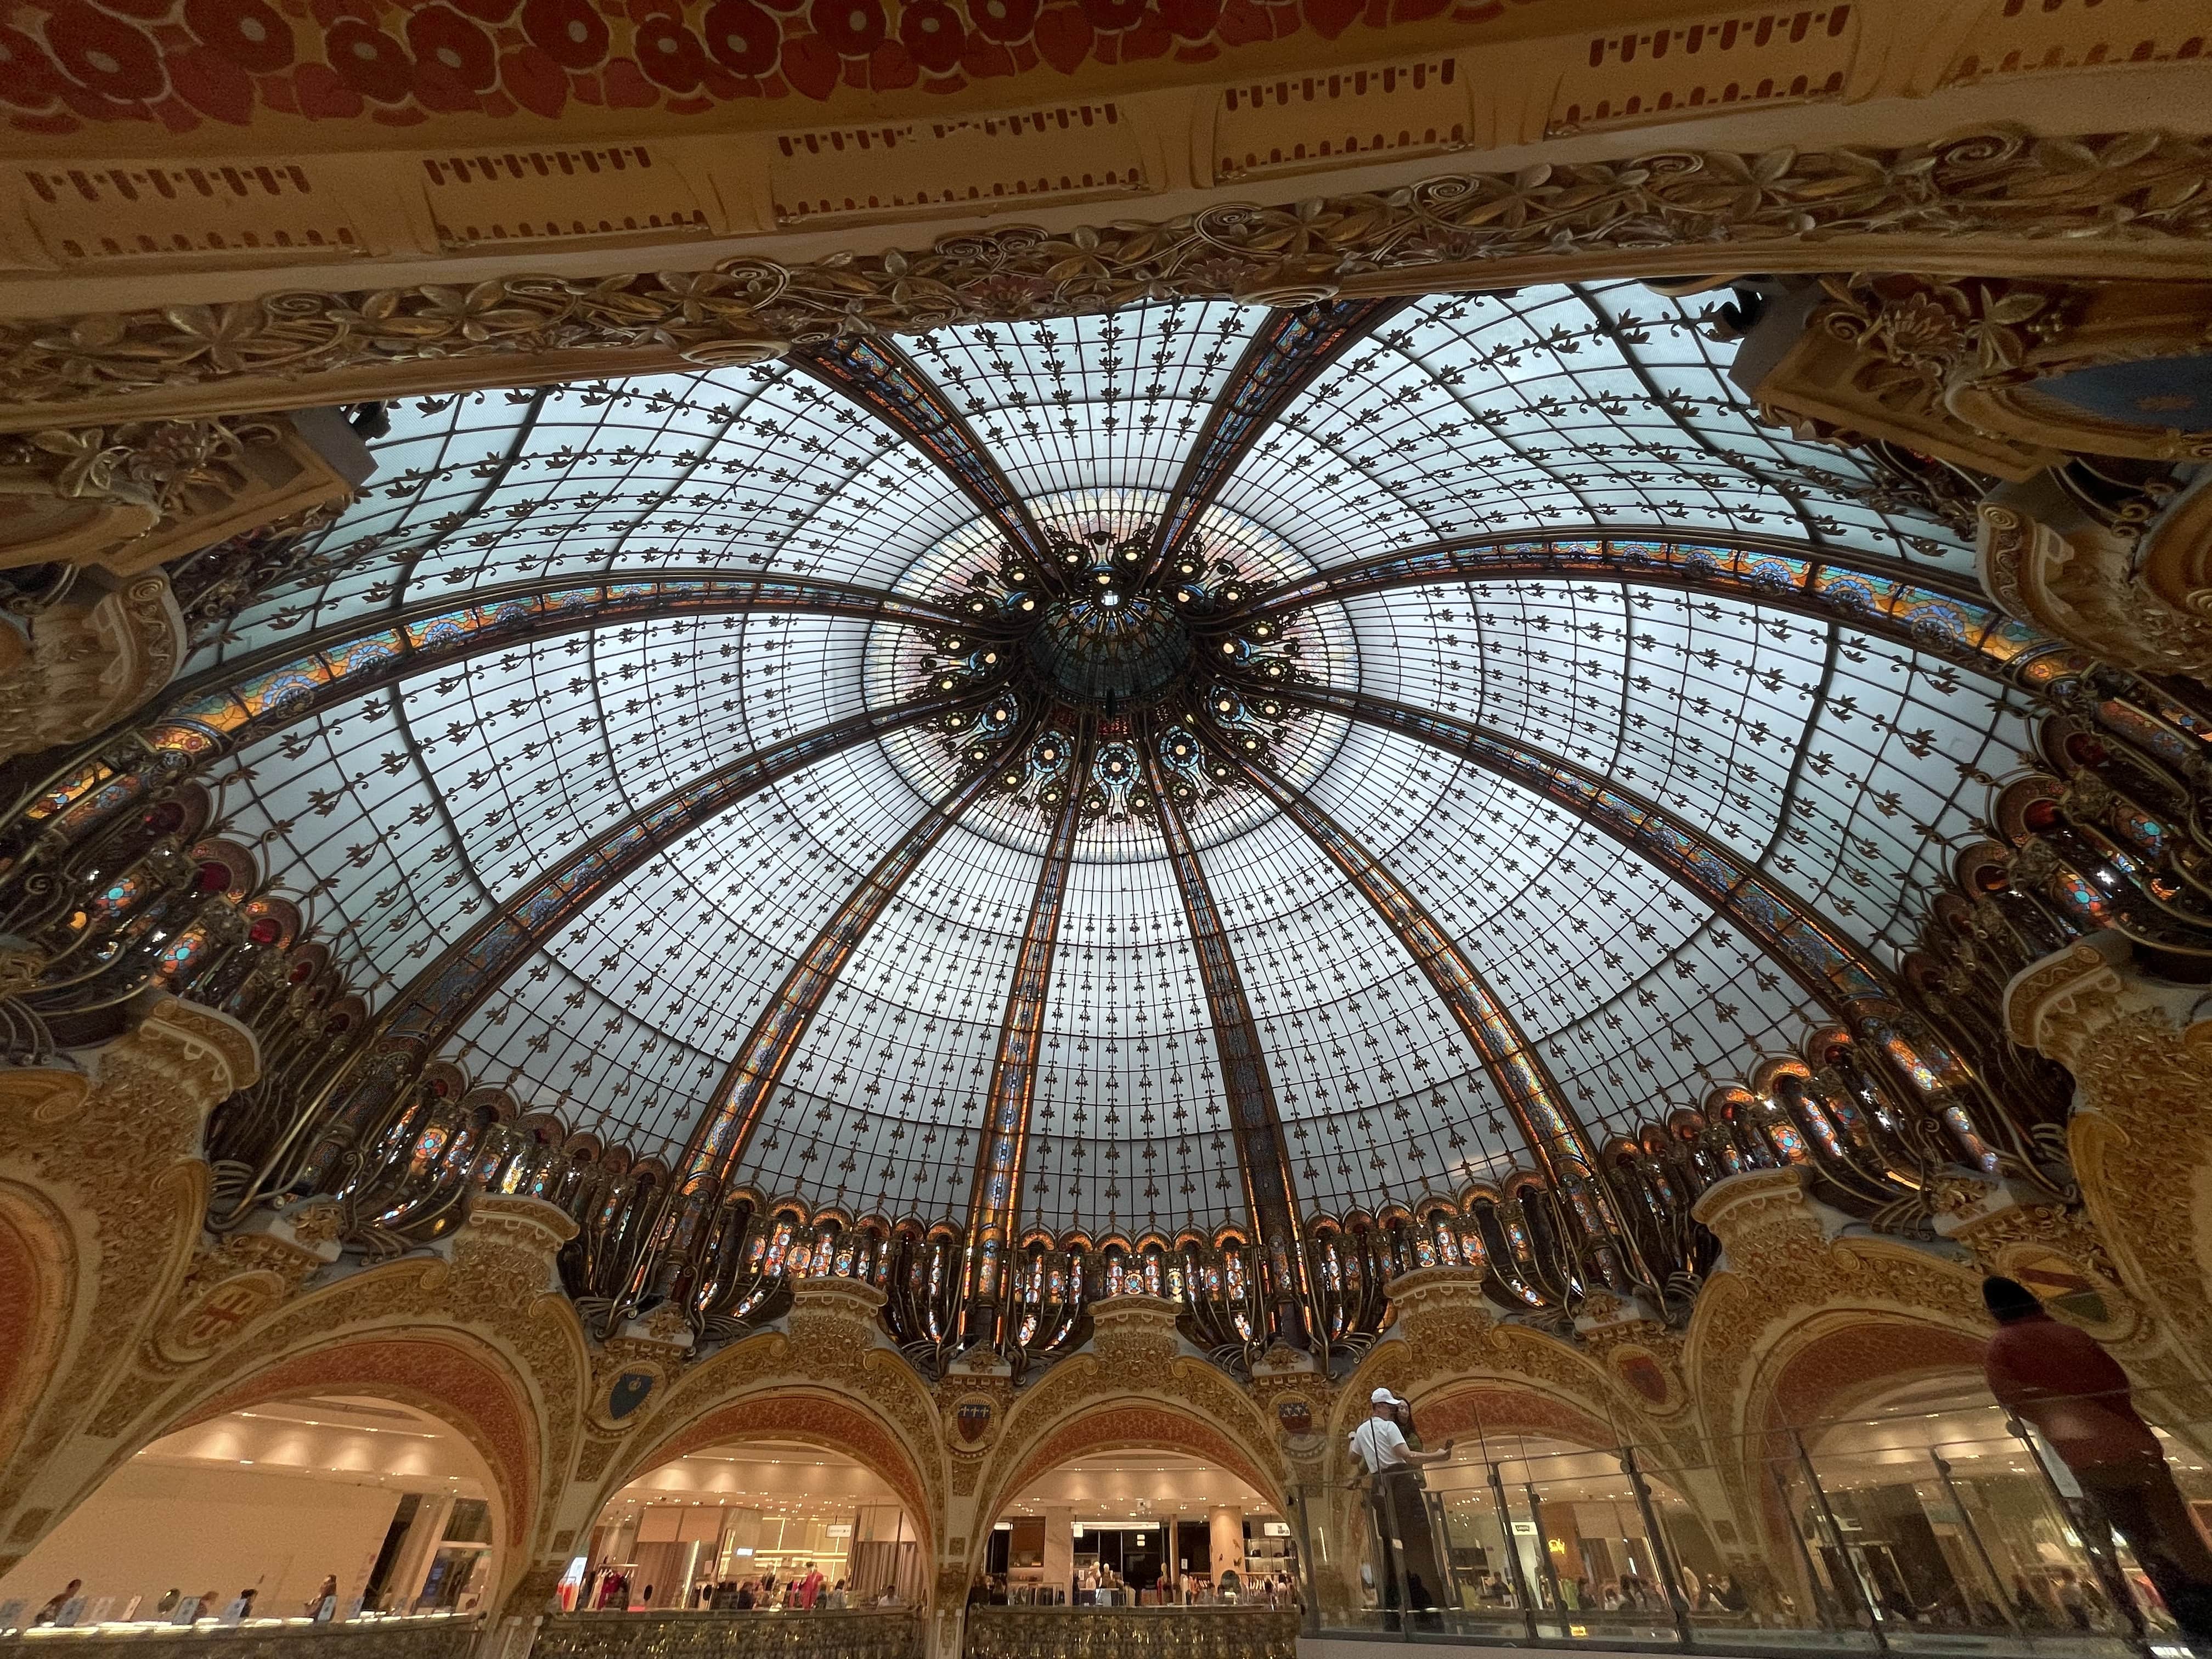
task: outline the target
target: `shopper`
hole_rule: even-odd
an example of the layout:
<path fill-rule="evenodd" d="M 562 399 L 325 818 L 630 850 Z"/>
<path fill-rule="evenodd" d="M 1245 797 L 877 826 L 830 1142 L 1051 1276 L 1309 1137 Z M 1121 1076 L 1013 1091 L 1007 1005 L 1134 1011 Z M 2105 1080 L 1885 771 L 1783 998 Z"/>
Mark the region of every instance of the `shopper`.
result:
<path fill-rule="evenodd" d="M 2032 1291 L 2012 1278 L 1991 1276 L 1984 1280 L 1984 1301 L 2000 1328 L 1984 1346 L 1984 1378 L 1999 1403 L 2035 1428 L 2070 1471 L 2092 1507 L 2127 1542 L 2183 1632 L 2197 1639 L 2212 1639 L 2212 1554 L 2193 1522 L 2154 1435 L 2134 1409 L 2127 1376 L 2093 1337 L 2050 1317 Z"/>
<path fill-rule="evenodd" d="M 40 1608 L 33 1621 L 34 1626 L 53 1625 L 61 1616 L 70 1602 L 78 1595 L 82 1580 L 72 1577 L 64 1588 Z"/>
<path fill-rule="evenodd" d="M 1375 1531 L 1387 1630 L 1399 1630 L 1401 1601 L 1418 1612 L 1434 1613 L 1443 1582 L 1418 1468 L 1449 1462 L 1451 1442 L 1434 1452 L 1410 1449 L 1397 1417 L 1403 1403 L 1387 1388 L 1376 1388 L 1370 1395 L 1370 1416 L 1348 1437 L 1352 1456 L 1367 1477 L 1368 1504 Z"/>

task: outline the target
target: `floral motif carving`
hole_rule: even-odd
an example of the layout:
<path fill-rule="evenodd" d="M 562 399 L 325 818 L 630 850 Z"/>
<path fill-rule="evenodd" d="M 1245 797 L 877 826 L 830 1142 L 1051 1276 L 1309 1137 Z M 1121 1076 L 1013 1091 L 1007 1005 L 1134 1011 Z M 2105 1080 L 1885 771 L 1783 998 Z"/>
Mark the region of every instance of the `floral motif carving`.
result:
<path fill-rule="evenodd" d="M 282 431 L 269 422 L 248 416 L 217 419 L 137 421 L 105 428 L 38 430 L 0 440 L 0 489 L 22 495 L 34 480 L 40 492 L 64 500 L 92 500 L 144 508 L 149 526 L 156 519 L 210 510 L 246 488 L 251 481 L 246 454 L 250 445 L 278 441 Z"/>
<path fill-rule="evenodd" d="M 354 373 L 363 389 L 497 385 L 552 353 L 572 354 L 571 378 L 592 374 L 592 352 L 625 351 L 629 369 L 746 362 L 831 336 L 1098 311 L 1148 298 L 1228 296 L 1282 305 L 1354 287 L 1379 293 L 1461 284 L 1498 261 L 1729 244 L 1732 264 L 1756 267 L 1765 250 L 1838 235 L 2063 239 L 2092 232 L 2146 244 L 2200 241 L 2212 233 L 2212 198 L 2201 189 L 2212 141 L 2148 133 L 2080 140 L 2039 139 L 2008 128 L 1899 150 L 1689 151 L 1437 178 L 1408 188 L 1268 206 L 1220 206 L 1158 224 L 1124 222 L 1056 234 L 1024 227 L 802 266 L 739 258 L 708 270 L 583 279 L 520 275 L 462 289 L 434 285 L 344 293 L 293 293 L 232 303 L 0 325 L 0 398 L 22 410 L 160 387 L 296 385 L 313 376 Z M 106 447 L 104 436 L 76 447 L 93 457 Z"/>
<path fill-rule="evenodd" d="M 2118 936 L 2102 933 L 2032 965 L 2014 979 L 2006 996 L 2007 1023 L 2016 1039 L 2031 1043 L 2071 1070 L 2081 1091 L 2069 1127 L 2069 1149 L 2082 1186 L 2087 1213 L 2124 1288 L 2176 1329 L 2180 1352 L 2200 1378 L 2210 1375 L 2201 1357 L 2212 1330 L 2212 1292 L 2197 1243 L 2206 1220 L 2207 1170 L 2212 1168 L 2212 1118 L 2205 1104 L 2212 1083 L 2212 1023 L 2196 1018 L 2201 988 L 2166 984 L 2140 972 Z"/>
<path fill-rule="evenodd" d="M 139 708 L 174 678 L 186 645 L 185 623 L 166 577 L 156 572 L 114 586 L 80 579 L 61 601 L 41 608 L 30 618 L 24 634 L 0 624 L 0 758 L 25 754 L 92 736 Z"/>
<path fill-rule="evenodd" d="M 26 1449 L 56 1446 L 78 1430 L 88 1410 L 124 1376 L 124 1359 L 187 1268 L 205 1200 L 205 1168 L 193 1157 L 204 1115 L 229 1093 L 251 1082 L 259 1068 L 253 1039 L 243 1026 L 213 1010 L 167 999 L 154 1005 L 136 1030 L 100 1051 L 92 1078 L 71 1072 L 27 1070 L 0 1074 L 0 1156 L 55 1198 L 70 1218 L 94 1285 L 84 1336 L 48 1385 L 21 1443 Z M 0 1472 L 0 1515 L 21 1505 L 34 1468 L 22 1460 Z"/>

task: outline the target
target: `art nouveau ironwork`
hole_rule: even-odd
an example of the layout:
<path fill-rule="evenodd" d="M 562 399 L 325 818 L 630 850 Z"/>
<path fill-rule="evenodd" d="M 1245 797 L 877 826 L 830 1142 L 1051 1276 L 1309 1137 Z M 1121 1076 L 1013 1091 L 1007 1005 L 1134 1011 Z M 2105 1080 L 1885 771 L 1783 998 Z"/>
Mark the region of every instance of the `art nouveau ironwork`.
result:
<path fill-rule="evenodd" d="M 1494 1304 L 1558 1328 L 1607 1297 L 1682 1320 L 1717 1249 L 1691 1208 L 1729 1173 L 1799 1166 L 1823 1201 L 1884 1230 L 1925 1236 L 1962 1177 L 2072 1200 L 2060 1078 L 1996 1026 L 1996 994 L 2021 965 L 2100 927 L 2177 965 L 2212 951 L 2211 843 L 2197 821 L 2212 723 L 2190 687 L 2106 666 L 1981 599 L 1954 520 L 1866 459 L 1756 422 L 1696 307 L 1625 284 L 1267 308 L 1199 300 L 813 346 L 791 362 L 597 386 L 434 398 L 392 410 L 374 486 L 206 636 L 174 691 L 133 727 L 56 760 L 0 830 L 11 1045 L 27 1059 L 108 1036 L 149 987 L 218 1006 L 255 1029 L 264 1067 L 210 1122 L 219 1231 L 305 1199 L 335 1199 L 345 1248 L 376 1258 L 448 1235 L 485 1190 L 547 1197 L 578 1223 L 560 1271 L 600 1336 L 655 1316 L 710 1346 L 780 1315 L 809 1276 L 866 1280 L 896 1343 L 922 1369 L 1027 1379 L 1084 1341 L 1102 1297 L 1162 1297 L 1220 1365 L 1245 1375 L 1287 1353 L 1340 1370 L 1384 1328 L 1395 1276 L 1437 1264 L 1478 1269 Z"/>

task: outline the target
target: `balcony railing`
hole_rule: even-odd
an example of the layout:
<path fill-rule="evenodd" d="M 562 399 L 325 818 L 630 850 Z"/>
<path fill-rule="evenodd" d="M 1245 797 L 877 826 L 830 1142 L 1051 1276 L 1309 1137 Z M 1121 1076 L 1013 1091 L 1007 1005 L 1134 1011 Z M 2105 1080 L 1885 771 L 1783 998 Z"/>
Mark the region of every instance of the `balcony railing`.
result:
<path fill-rule="evenodd" d="M 1260 1607 L 1218 1606 L 1115 1608 L 1079 1607 L 1030 1607 L 987 1605 L 969 1609 L 963 1659 L 1296 1659 L 1299 1624 L 1297 1612 Z"/>
<path fill-rule="evenodd" d="M 188 1626 L 162 1624 L 102 1625 L 73 1627 L 41 1626 L 0 1636 L 0 1652 L 11 1659 L 466 1659 L 483 1626 L 479 1617 L 428 1614 L 318 1625 L 307 1620 L 258 1620 L 231 1626 L 210 1620 Z"/>
<path fill-rule="evenodd" d="M 1735 1447 L 1637 1446 L 1566 1450 L 1552 1440 L 1462 1433 L 1449 1462 L 1423 1470 L 1421 1501 L 1429 1537 L 1401 1551 L 1382 1549 L 1364 1486 L 1293 1487 L 1311 1635 L 1676 1648 L 1690 1651 L 1817 1650 L 2117 1656 L 2185 1652 L 2182 1634 L 2126 1540 L 2110 1528 L 2045 1443 L 1971 1387 L 1912 1399 L 1889 1416 L 1778 1427 Z M 2134 1402 L 2158 1434 L 2181 1495 L 2202 1528 L 2212 1515 L 2212 1426 L 2146 1390 Z M 1735 1537 L 1691 1494 L 1723 1491 L 1740 1474 L 1749 1480 L 1758 1538 Z"/>
<path fill-rule="evenodd" d="M 531 1659 L 922 1659 L 922 1618 L 912 1609 L 846 1611 L 609 1613 L 579 1613 L 547 1616 L 537 1634 Z"/>

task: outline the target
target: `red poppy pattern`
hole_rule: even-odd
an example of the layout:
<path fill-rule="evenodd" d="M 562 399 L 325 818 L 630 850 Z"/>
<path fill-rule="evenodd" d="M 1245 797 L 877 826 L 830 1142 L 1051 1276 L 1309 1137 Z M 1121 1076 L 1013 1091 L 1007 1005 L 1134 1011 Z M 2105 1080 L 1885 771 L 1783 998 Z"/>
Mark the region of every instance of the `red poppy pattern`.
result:
<path fill-rule="evenodd" d="M 1332 40 L 1357 21 L 1376 29 L 1440 15 L 1470 23 L 1498 15 L 1504 0 L 25 0 L 0 28 L 0 119 L 23 131 L 60 136 L 105 123 L 142 122 L 183 133 L 211 123 L 248 126 L 264 113 L 315 121 L 371 118 L 404 126 L 446 114 L 555 118 L 587 106 L 702 115 L 723 102 L 765 97 L 815 102 L 915 88 L 945 94 L 992 79 L 1160 58 L 1202 64 L 1233 48 L 1309 31 Z"/>

